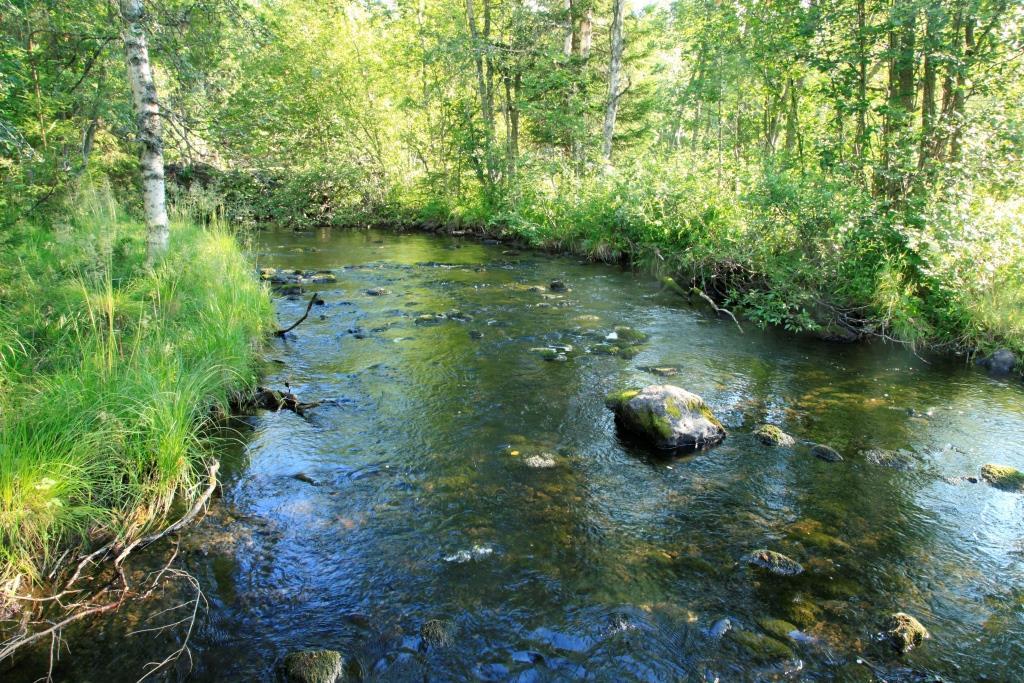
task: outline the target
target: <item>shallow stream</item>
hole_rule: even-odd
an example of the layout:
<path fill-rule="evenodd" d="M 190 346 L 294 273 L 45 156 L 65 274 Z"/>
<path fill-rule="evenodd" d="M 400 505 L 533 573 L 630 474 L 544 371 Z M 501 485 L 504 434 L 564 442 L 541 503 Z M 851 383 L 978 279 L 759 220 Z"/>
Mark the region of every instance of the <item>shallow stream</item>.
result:
<path fill-rule="evenodd" d="M 208 599 L 174 676 L 200 681 L 269 681 L 286 652 L 306 648 L 336 648 L 365 680 L 601 680 L 616 681 L 871 680 L 871 669 L 897 680 L 1022 680 L 1024 674 L 1024 497 L 970 481 L 988 461 L 1024 468 L 1024 392 L 1018 381 L 993 379 L 955 359 L 925 361 L 906 350 L 878 345 L 836 345 L 719 320 L 640 274 L 466 239 L 364 232 L 262 233 L 259 266 L 334 272 L 337 282 L 313 286 L 326 301 L 286 339 L 270 342 L 265 385 L 291 388 L 304 401 L 324 401 L 305 418 L 284 411 L 251 417 L 243 450 L 226 456 L 224 494 L 207 520 L 185 538 L 180 553 Z M 656 457 L 620 440 L 602 397 L 615 388 L 668 382 L 701 394 L 730 432 L 722 446 L 686 457 Z M 56 680 L 133 681 L 185 637 L 181 629 L 124 636 L 123 630 L 156 626 L 152 601 L 70 637 L 55 670 Z M 886 617 L 897 610 L 914 614 L 932 633 L 924 645 L 901 657 L 876 638 Z M 766 547 L 785 553 L 806 567 L 798 577 L 773 577 L 742 562 L 747 552 Z M 777 655 L 751 649 L 737 632 L 768 636 L 765 619 L 784 619 L 798 630 Z M 609 353 L 606 336 L 623 324 L 650 335 L 631 357 Z M 792 449 L 764 446 L 750 432 L 761 422 L 774 423 L 799 439 Z M 24 661 L 12 680 L 31 680 L 46 671 L 47 650 Z M 306 296 L 277 299 L 282 324 L 300 317 Z M 811 456 L 809 445 L 826 442 L 846 457 L 835 464 Z M 536 347 L 571 345 L 564 361 L 546 361 Z M 172 607 L 182 599 L 172 591 L 160 599 Z M 557 278 L 569 291 L 549 291 Z"/>

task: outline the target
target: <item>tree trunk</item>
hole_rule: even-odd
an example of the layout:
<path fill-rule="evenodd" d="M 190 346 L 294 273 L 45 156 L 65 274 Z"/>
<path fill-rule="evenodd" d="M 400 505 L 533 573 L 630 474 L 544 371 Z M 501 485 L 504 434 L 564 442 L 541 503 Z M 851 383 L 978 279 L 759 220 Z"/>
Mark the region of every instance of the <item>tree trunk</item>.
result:
<path fill-rule="evenodd" d="M 922 81 L 921 124 L 921 141 L 918 166 L 922 171 L 927 168 L 936 151 L 936 143 L 939 137 L 936 130 L 937 120 L 937 105 L 936 101 L 938 69 L 937 64 L 942 59 L 940 37 L 945 21 L 943 8 L 937 5 L 926 9 L 926 21 L 924 51 L 924 69 Z"/>
<path fill-rule="evenodd" d="M 858 163 L 863 164 L 868 145 L 867 132 L 867 113 L 869 106 L 867 97 L 868 67 L 869 56 L 867 52 L 866 25 L 866 13 L 865 0 L 857 0 L 857 47 L 858 51 L 857 60 L 857 116 L 854 146 L 854 155 Z"/>
<path fill-rule="evenodd" d="M 484 129 L 483 139 L 486 176 L 488 183 L 493 183 L 494 179 L 491 160 L 492 154 L 491 150 L 494 128 L 494 115 L 491 106 L 491 99 L 490 90 L 487 85 L 487 75 L 485 75 L 484 58 L 481 48 L 481 39 L 476 25 L 475 18 L 473 0 L 466 0 L 466 9 L 467 21 L 469 29 L 477 78 L 478 94 L 480 98 Z"/>
<path fill-rule="evenodd" d="M 141 144 L 140 169 L 142 178 L 144 211 L 147 231 L 147 251 L 146 264 L 150 268 L 167 252 L 169 240 L 169 225 L 166 208 L 163 149 L 160 115 L 156 88 L 149 60 L 147 41 L 142 21 L 144 13 L 141 0 L 112 0 L 122 19 L 122 31 L 137 127 L 138 140 Z"/>
<path fill-rule="evenodd" d="M 589 58 L 592 47 L 593 23 L 593 12 L 592 8 L 588 6 L 585 11 L 580 23 L 580 55 L 585 61 Z"/>
<path fill-rule="evenodd" d="M 789 99 L 786 118 L 785 145 L 785 150 L 787 154 L 791 154 L 796 145 L 798 128 L 798 91 L 799 84 L 792 79 L 788 79 L 788 83 Z"/>
<path fill-rule="evenodd" d="M 621 75 L 623 50 L 624 46 L 623 37 L 624 5 L 625 0 L 613 0 L 613 13 L 611 29 L 611 53 L 610 57 L 608 98 L 603 127 L 603 146 L 602 151 L 607 162 L 611 161 L 614 132 L 619 99 L 622 94 L 619 90 L 619 83 Z"/>

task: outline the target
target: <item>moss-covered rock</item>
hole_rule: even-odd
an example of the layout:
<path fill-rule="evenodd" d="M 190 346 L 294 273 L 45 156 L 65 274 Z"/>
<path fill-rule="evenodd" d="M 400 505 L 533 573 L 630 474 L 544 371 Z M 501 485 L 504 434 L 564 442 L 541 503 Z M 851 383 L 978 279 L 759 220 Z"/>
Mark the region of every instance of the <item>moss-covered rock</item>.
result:
<path fill-rule="evenodd" d="M 699 396 L 672 385 L 652 385 L 641 389 L 629 389 L 609 394 L 605 400 L 605 405 L 615 413 L 617 425 L 658 449 L 699 449 L 714 446 L 726 437 L 725 429 Z"/>
<path fill-rule="evenodd" d="M 645 333 L 628 326 L 616 326 L 613 332 L 609 337 L 619 342 L 620 345 L 635 345 L 644 343 L 648 340 L 649 336 Z"/>
<path fill-rule="evenodd" d="M 759 549 L 751 552 L 745 557 L 745 561 L 749 564 L 768 571 L 773 574 L 780 576 L 792 576 L 801 574 L 804 570 L 801 564 L 794 560 L 778 552 L 766 549 Z"/>
<path fill-rule="evenodd" d="M 785 642 L 790 639 L 790 634 L 799 630 L 795 625 L 785 620 L 774 618 L 762 618 L 757 620 L 758 625 L 768 634 Z"/>
<path fill-rule="evenodd" d="M 906 652 L 923 643 L 930 635 L 926 628 L 914 617 L 903 612 L 898 612 L 890 616 L 885 625 L 884 632 L 895 649 L 901 653 Z"/>
<path fill-rule="evenodd" d="M 1013 492 L 1024 492 L 1024 473 L 1012 467 L 989 463 L 983 466 L 981 470 L 982 477 L 991 485 L 1002 490 Z"/>
<path fill-rule="evenodd" d="M 740 645 L 742 649 L 758 660 L 763 661 L 793 657 L 793 651 L 786 645 L 773 638 L 761 634 L 733 629 L 729 634 L 730 639 Z"/>
<path fill-rule="evenodd" d="M 339 652 L 331 650 L 319 650 L 315 651 L 308 651 L 294 652 L 287 655 L 284 660 L 284 671 L 286 679 L 289 683 L 334 683 L 342 677 L 343 669 L 343 659 Z"/>
<path fill-rule="evenodd" d="M 752 433 L 756 437 L 764 444 L 782 447 L 792 447 L 796 443 L 794 438 L 788 434 L 784 432 L 777 426 L 769 424 L 761 424 L 754 429 Z"/>

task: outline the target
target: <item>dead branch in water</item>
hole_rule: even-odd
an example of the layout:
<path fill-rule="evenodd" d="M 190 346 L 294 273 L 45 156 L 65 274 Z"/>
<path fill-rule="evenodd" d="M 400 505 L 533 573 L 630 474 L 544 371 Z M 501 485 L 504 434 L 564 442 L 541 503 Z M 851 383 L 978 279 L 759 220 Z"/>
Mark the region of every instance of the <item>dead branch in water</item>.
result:
<path fill-rule="evenodd" d="M 718 314 L 724 313 L 730 317 L 736 325 L 742 334 L 743 330 L 735 315 L 727 309 L 718 306 L 713 299 L 704 292 L 698 288 L 693 287 L 691 291 L 699 296 L 707 302 L 713 309 Z"/>
<path fill-rule="evenodd" d="M 305 311 L 301 318 L 300 318 L 292 325 L 285 329 L 282 329 L 275 332 L 275 336 L 282 337 L 286 334 L 294 329 L 307 318 L 313 305 L 320 301 L 318 293 L 314 292 L 308 303 Z"/>

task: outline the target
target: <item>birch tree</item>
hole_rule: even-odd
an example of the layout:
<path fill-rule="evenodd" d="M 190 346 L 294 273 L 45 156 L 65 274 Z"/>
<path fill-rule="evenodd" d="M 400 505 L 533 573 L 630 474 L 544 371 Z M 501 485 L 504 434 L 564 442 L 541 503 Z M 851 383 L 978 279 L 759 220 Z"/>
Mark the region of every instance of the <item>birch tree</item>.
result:
<path fill-rule="evenodd" d="M 603 127 L 603 154 L 606 161 L 610 162 L 612 153 L 612 146 L 619 99 L 623 93 L 618 89 L 621 76 L 623 49 L 623 17 L 625 0 L 613 0 L 612 11 L 610 61 L 609 70 L 609 83 L 608 96 Z"/>
<path fill-rule="evenodd" d="M 166 207 L 162 132 L 157 92 L 150 63 L 146 36 L 143 24 L 144 10 L 141 0 L 111 0 L 121 19 L 121 34 L 124 44 L 128 75 L 132 95 L 137 131 L 137 140 L 140 144 L 140 170 L 142 179 L 144 211 L 147 234 L 147 267 L 152 267 L 167 251 L 169 240 L 169 224 Z"/>

